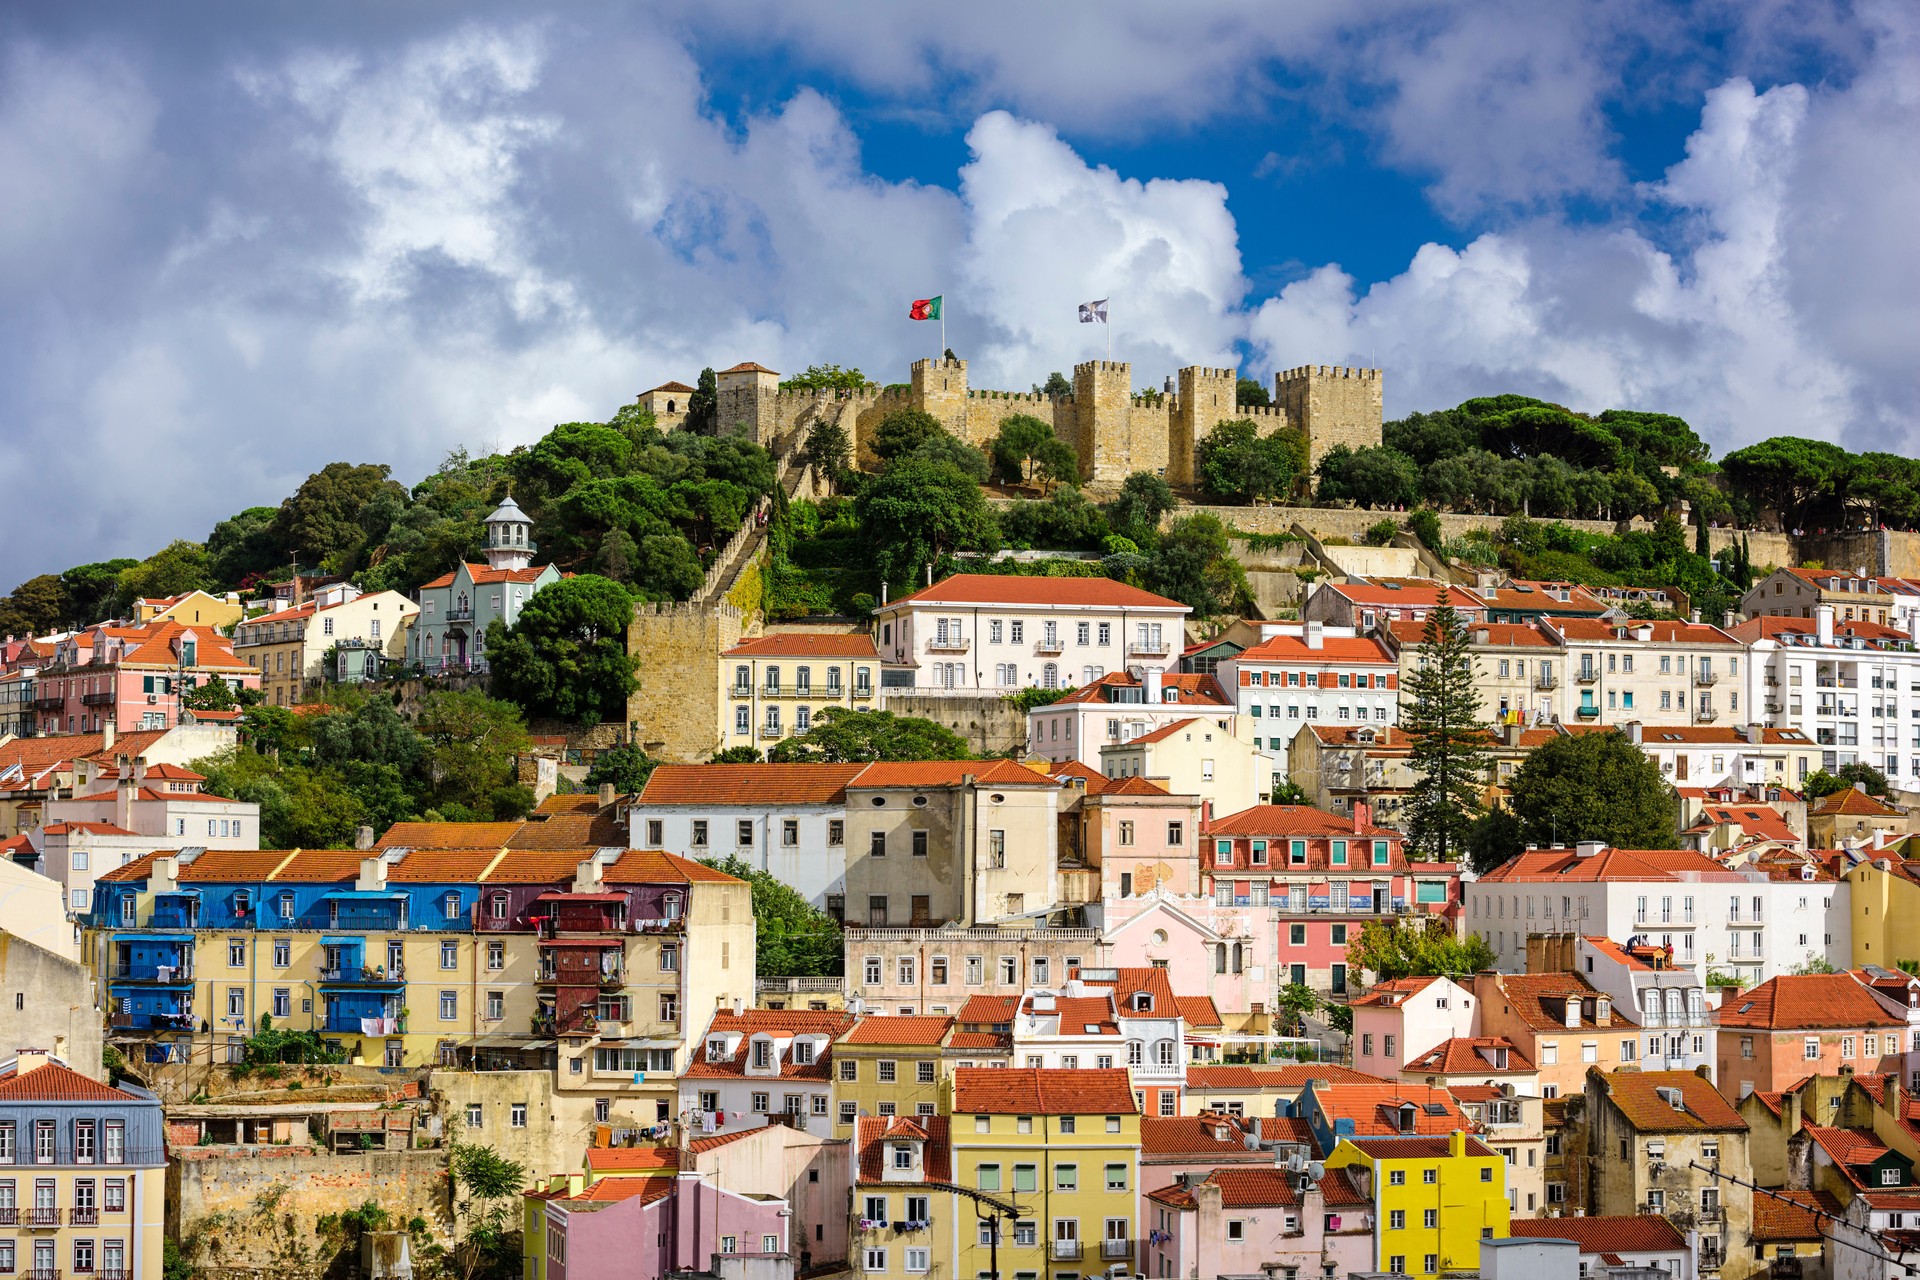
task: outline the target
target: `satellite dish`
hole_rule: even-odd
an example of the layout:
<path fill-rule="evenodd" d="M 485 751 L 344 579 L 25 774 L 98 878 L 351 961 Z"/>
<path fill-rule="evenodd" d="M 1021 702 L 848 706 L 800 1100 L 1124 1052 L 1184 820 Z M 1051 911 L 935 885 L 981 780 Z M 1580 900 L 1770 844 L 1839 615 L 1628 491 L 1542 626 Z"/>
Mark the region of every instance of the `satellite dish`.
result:
<path fill-rule="evenodd" d="M 1314 1182 L 1318 1182 L 1323 1178 L 1325 1170 L 1323 1163 L 1319 1162 L 1313 1162 L 1308 1165 L 1307 1170 L 1309 1176 Z"/>
<path fill-rule="evenodd" d="M 1289 1173 L 1299 1173 L 1304 1170 L 1306 1162 L 1303 1156 L 1297 1152 L 1289 1155 L 1286 1166 Z"/>

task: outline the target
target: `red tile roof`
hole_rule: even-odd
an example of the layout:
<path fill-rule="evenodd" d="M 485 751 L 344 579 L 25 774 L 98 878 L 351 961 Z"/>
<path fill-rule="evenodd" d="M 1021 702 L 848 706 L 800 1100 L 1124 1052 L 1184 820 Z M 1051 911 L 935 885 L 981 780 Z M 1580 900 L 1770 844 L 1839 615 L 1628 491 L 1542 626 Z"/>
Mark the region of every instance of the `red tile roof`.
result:
<path fill-rule="evenodd" d="M 1703 1076 L 1683 1071 L 1655 1071 L 1603 1073 L 1591 1072 L 1588 1079 L 1599 1078 L 1615 1106 L 1639 1133 L 1743 1131 L 1749 1128 L 1730 1103 Z M 1663 1089 L 1680 1090 L 1685 1110 L 1677 1109 L 1656 1091 Z"/>
<path fill-rule="evenodd" d="M 1459 1074 L 1527 1074 L 1536 1071 L 1534 1064 L 1505 1037 L 1457 1037 L 1449 1039 L 1406 1064 L 1402 1072 L 1448 1075 Z M 1481 1051 L 1496 1051 L 1506 1049 L 1506 1067 L 1495 1066 Z"/>
<path fill-rule="evenodd" d="M 1458 1121 L 1443 1132 L 1417 1136 L 1396 1136 L 1371 1138 L 1363 1144 L 1365 1153 L 1378 1160 L 1424 1159 L 1448 1156 L 1451 1150 L 1451 1132 L 1456 1129 L 1464 1130 L 1468 1122 Z M 1489 1157 L 1496 1154 L 1476 1137 L 1469 1136 L 1465 1141 L 1463 1154 L 1469 1157 Z"/>
<path fill-rule="evenodd" d="M 1334 1120 L 1352 1120 L 1353 1136 L 1362 1138 L 1389 1137 L 1404 1134 L 1398 1114 L 1405 1105 L 1413 1105 L 1414 1135 L 1446 1134 L 1453 1130 L 1471 1128 L 1471 1123 L 1447 1089 L 1406 1082 L 1376 1082 L 1368 1084 L 1335 1084 L 1315 1091 L 1315 1097 L 1331 1128 Z M 1438 1114 L 1429 1113 L 1429 1105 L 1441 1108 Z"/>
<path fill-rule="evenodd" d="M 1352 836 L 1357 834 L 1399 837 L 1401 832 L 1369 823 L 1356 832 L 1353 820 L 1308 806 L 1264 804 L 1255 806 L 1215 820 L 1203 833 L 1211 837 L 1244 836 L 1265 838 L 1295 836 Z M 1355 869 L 1362 869 L 1356 858 Z"/>
<path fill-rule="evenodd" d="M 485 871 L 500 854 L 494 849 L 464 850 L 439 850 L 410 848 L 399 861 L 388 863 L 387 876 L 389 883 L 478 883 Z"/>
<path fill-rule="evenodd" d="M 1247 1150 L 1245 1135 L 1233 1120 L 1224 1116 L 1209 1114 L 1201 1116 L 1164 1117 L 1143 1115 L 1141 1122 L 1141 1151 L 1143 1156 L 1202 1156 L 1218 1159 L 1249 1159 L 1271 1163 L 1271 1153 Z"/>
<path fill-rule="evenodd" d="M 679 1166 L 679 1151 L 673 1147 L 605 1147 L 588 1149 L 586 1156 L 587 1169 L 596 1173 L 617 1173 L 676 1170 Z"/>
<path fill-rule="evenodd" d="M 870 635 L 846 633 L 814 633 L 782 632 L 747 639 L 723 652 L 722 656 L 730 658 L 820 658 L 878 659 L 879 655 Z M 824 678 L 819 687 L 824 690 Z"/>
<path fill-rule="evenodd" d="M 1220 1028 L 1225 1025 L 1212 998 L 1204 995 L 1194 996 L 1175 996 L 1177 1006 L 1183 1018 L 1190 1028 Z"/>
<path fill-rule="evenodd" d="M 1049 606 L 1062 608 L 1163 609 L 1185 614 L 1189 610 L 1184 604 L 1108 578 L 1070 578 L 964 573 L 953 575 L 913 593 L 898 597 L 881 608 L 885 610 L 910 603 L 949 604 L 972 604 L 984 606 Z"/>
<path fill-rule="evenodd" d="M 858 1116 L 854 1138 L 854 1151 L 859 1183 L 879 1183 L 886 1175 L 885 1144 L 889 1138 L 923 1139 L 923 1182 L 944 1183 L 951 1181 L 950 1119 L 946 1116 L 908 1117 Z"/>
<path fill-rule="evenodd" d="M 629 829 L 620 819 L 617 805 L 591 813 L 550 813 L 532 817 L 520 825 L 507 843 L 511 849 L 575 849 L 626 848 L 629 844 Z"/>
<path fill-rule="evenodd" d="M 1353 603 L 1368 606 L 1397 607 L 1428 609 L 1437 607 L 1442 593 L 1446 595 L 1450 604 L 1458 610 L 1484 609 L 1485 602 L 1476 592 L 1463 586 L 1436 584 L 1427 586 L 1385 585 L 1373 583 L 1357 583 L 1337 584 L 1328 583 L 1321 588 L 1339 595 Z"/>
<path fill-rule="evenodd" d="M 1306 637 L 1282 635 L 1269 638 L 1243 651 L 1235 661 L 1248 666 L 1262 666 L 1273 663 L 1293 664 L 1335 662 L 1343 664 L 1374 664 L 1392 667 L 1397 665 L 1396 660 L 1382 643 L 1369 637 L 1323 636 L 1318 646 L 1310 645 Z"/>
<path fill-rule="evenodd" d="M 389 827 L 375 846 L 378 850 L 399 847 L 415 847 L 444 850 L 489 848 L 497 850 L 506 846 L 521 824 L 517 822 L 399 822 Z"/>
<path fill-rule="evenodd" d="M 1529 1027 L 1536 1030 L 1569 1030 L 1563 1017 L 1548 1009 L 1544 1001 L 1554 999 L 1556 1011 L 1563 1000 L 1574 998 L 1591 998 L 1601 994 L 1581 977 L 1570 973 L 1551 972 L 1531 974 L 1503 974 L 1498 981 L 1512 1014 Z M 1595 1024 L 1585 1019 L 1584 1012 L 1578 1027 L 1592 1030 Z M 1615 1023 L 1624 1030 L 1628 1024 Z"/>
<path fill-rule="evenodd" d="M 133 1094 L 89 1079 L 60 1062 L 51 1059 L 42 1065 L 23 1073 L 18 1070 L 16 1058 L 15 1064 L 0 1075 L 0 1103 L 19 1103 L 39 1101 L 107 1101 L 124 1103 L 138 1100 Z"/>
<path fill-rule="evenodd" d="M 1871 1028 L 1906 1025 L 1904 1019 L 1889 1013 L 1851 973 L 1782 975 L 1723 1001 L 1719 1021 L 1723 1027 L 1764 1028 L 1774 1030 Z"/>
<path fill-rule="evenodd" d="M 603 878 L 608 885 L 621 884 L 713 883 L 721 884 L 743 884 L 743 881 L 697 861 L 658 851 L 646 850 L 628 850 L 603 871 Z"/>
<path fill-rule="evenodd" d="M 1755 1241 L 1817 1241 L 1827 1235 L 1815 1210 L 1838 1216 L 1844 1215 L 1844 1208 L 1834 1196 L 1825 1191 L 1781 1191 L 1768 1194 L 1754 1193 L 1751 1235 Z"/>
<path fill-rule="evenodd" d="M 1405 1003 L 1408 998 L 1419 993 L 1441 979 L 1434 976 L 1419 976 L 1388 980 L 1377 983 L 1362 996 L 1353 999 L 1350 1003 L 1351 1007 L 1394 1007 Z"/>
<path fill-rule="evenodd" d="M 1809 817 L 1856 816 L 1884 817 L 1891 816 L 1903 816 L 1901 811 L 1853 787 L 1849 787 L 1823 797 L 1809 810 Z"/>
<path fill-rule="evenodd" d="M 840 1044 L 922 1046 L 939 1047 L 954 1024 L 954 1019 L 946 1016 L 872 1015 L 863 1018 L 841 1037 Z"/>
<path fill-rule="evenodd" d="M 555 885 L 572 882 L 578 872 L 578 864 L 590 855 L 590 851 L 511 850 L 498 857 L 486 875 L 483 883 L 489 886 L 500 886 L 512 884 L 542 884 Z"/>
<path fill-rule="evenodd" d="M 953 1109 L 955 1114 L 1133 1114 L 1138 1113 L 1127 1071 L 1112 1069 L 1060 1069 L 956 1068 L 954 1075 L 955 1087 Z"/>
<path fill-rule="evenodd" d="M 1669 1218 L 1657 1215 L 1638 1215 L 1561 1217 L 1549 1219 L 1512 1217 L 1509 1234 L 1516 1237 L 1574 1240 L 1582 1253 L 1595 1254 L 1607 1252 L 1640 1253 L 1687 1251 L 1689 1247 L 1685 1238 Z"/>
<path fill-rule="evenodd" d="M 716 1012 L 682 1076 L 691 1077 L 746 1077 L 746 1066 L 753 1036 L 764 1032 L 783 1040 L 799 1035 L 825 1035 L 829 1041 L 812 1063 L 794 1064 L 790 1047 L 780 1055 L 779 1078 L 787 1080 L 830 1080 L 832 1041 L 854 1025 L 854 1015 L 841 1011 L 787 1010 L 747 1010 L 738 1015 L 726 1010 Z M 741 1035 L 737 1050 L 727 1061 L 709 1062 L 704 1041 L 716 1034 L 731 1032 Z M 754 1078 L 774 1078 L 756 1073 Z"/>
<path fill-rule="evenodd" d="M 1104 779 L 1088 782 L 1087 793 L 1092 796 L 1105 797 L 1122 797 L 1126 796 L 1171 799 L 1170 791 L 1139 775 L 1120 778 Z M 1134 739 L 1138 742 L 1145 739 Z"/>
<path fill-rule="evenodd" d="M 638 805 L 830 805 L 844 802 L 845 788 L 866 766 L 861 763 L 836 764 L 662 764 L 653 770 L 638 799 Z"/>
<path fill-rule="evenodd" d="M 678 381 L 669 381 L 649 390 L 652 391 L 667 391 L 691 393 L 696 389 Z"/>
<path fill-rule="evenodd" d="M 1189 1066 L 1187 1073 L 1189 1091 L 1197 1089 L 1225 1091 L 1245 1089 L 1299 1090 L 1310 1080 L 1321 1079 L 1333 1084 L 1378 1084 L 1380 1078 L 1332 1063 L 1310 1063 L 1283 1066 L 1221 1065 Z"/>
<path fill-rule="evenodd" d="M 877 762 L 866 765 L 848 786 L 864 789 L 886 787 L 909 788 L 929 788 L 959 785 L 970 775 L 981 785 L 1012 786 L 1031 785 L 1053 787 L 1058 785 L 1050 776 L 1010 760 L 987 760 L 896 762 Z"/>
<path fill-rule="evenodd" d="M 1163 698 L 1158 702 L 1121 703 L 1110 700 L 1108 695 L 1111 690 L 1141 688 L 1144 682 L 1127 671 L 1108 673 L 1080 687 L 1051 705 L 1056 706 L 1080 704 L 1135 707 L 1171 705 L 1231 709 L 1234 705 L 1217 679 L 1213 675 L 1169 672 L 1161 677 Z M 1171 700 L 1163 696 L 1169 692 L 1175 695 Z"/>
<path fill-rule="evenodd" d="M 1528 882 L 1679 881 L 1685 873 L 1696 873 L 1707 882 L 1738 882 L 1742 877 L 1694 850 L 1626 850 L 1607 847 L 1585 858 L 1574 850 L 1545 850 L 1517 855 L 1479 878 L 1484 883 Z"/>
<path fill-rule="evenodd" d="M 773 370 L 754 362 L 746 361 L 719 372 L 724 373 L 739 373 L 743 372 L 773 374 L 777 375 L 777 371 Z"/>
<path fill-rule="evenodd" d="M 962 1024 L 1003 1024 L 1012 1022 L 1022 997 L 1014 995 L 976 995 L 968 999 L 957 1016 Z"/>

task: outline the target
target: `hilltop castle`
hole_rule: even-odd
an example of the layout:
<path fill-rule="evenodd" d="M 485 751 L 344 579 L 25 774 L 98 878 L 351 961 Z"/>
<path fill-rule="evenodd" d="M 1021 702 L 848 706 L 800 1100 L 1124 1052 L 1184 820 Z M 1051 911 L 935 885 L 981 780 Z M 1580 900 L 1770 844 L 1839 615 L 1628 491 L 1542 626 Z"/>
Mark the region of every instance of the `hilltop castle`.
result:
<path fill-rule="evenodd" d="M 871 465 L 870 440 L 879 420 L 899 408 L 929 412 L 953 435 L 979 447 L 989 443 L 1007 415 L 1028 414 L 1049 422 L 1078 451 L 1083 479 L 1095 486 L 1116 487 L 1133 471 L 1158 472 L 1176 487 L 1194 484 L 1196 446 L 1216 423 L 1244 418 L 1254 421 L 1264 434 L 1290 425 L 1306 433 L 1311 466 L 1336 444 L 1355 449 L 1382 443 L 1382 377 L 1381 370 L 1308 365 L 1274 374 L 1272 407 L 1237 407 L 1237 369 L 1193 366 L 1181 369 L 1168 392 L 1135 392 L 1128 362 L 1090 361 L 1074 366 L 1071 397 L 970 388 L 964 359 L 915 360 L 907 386 L 859 391 L 781 391 L 777 372 L 749 361 L 717 373 L 717 420 L 721 430 L 737 431 L 771 448 L 790 448 L 814 421 L 833 417 L 847 430 L 859 465 Z M 639 396 L 664 429 L 683 424 L 692 387 L 673 381 Z"/>

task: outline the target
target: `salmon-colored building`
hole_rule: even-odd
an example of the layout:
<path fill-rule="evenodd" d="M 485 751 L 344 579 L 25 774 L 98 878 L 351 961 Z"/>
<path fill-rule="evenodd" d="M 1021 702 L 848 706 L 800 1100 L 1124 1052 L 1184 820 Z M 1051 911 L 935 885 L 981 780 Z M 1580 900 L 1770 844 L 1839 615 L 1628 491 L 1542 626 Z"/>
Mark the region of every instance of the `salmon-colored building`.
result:
<path fill-rule="evenodd" d="M 1844 1067 L 1861 1074 L 1893 1071 L 1906 1079 L 1912 1053 L 1907 1016 L 1895 1013 L 1851 972 L 1781 976 L 1724 1000 L 1718 1020 L 1718 1086 L 1726 1097 L 1737 1100 L 1752 1092 L 1775 1093 L 1811 1075 L 1835 1075 Z"/>

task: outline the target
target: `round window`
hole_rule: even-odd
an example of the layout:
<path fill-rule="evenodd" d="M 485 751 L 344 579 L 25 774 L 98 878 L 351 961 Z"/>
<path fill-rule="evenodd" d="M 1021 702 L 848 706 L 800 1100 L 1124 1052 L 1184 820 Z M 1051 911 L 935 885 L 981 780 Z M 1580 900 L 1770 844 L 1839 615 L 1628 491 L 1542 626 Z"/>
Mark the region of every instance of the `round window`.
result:
<path fill-rule="evenodd" d="M 1005 798 L 1004 794 L 998 793 L 990 794 L 990 802 L 997 804 L 1005 803 Z"/>
<path fill-rule="evenodd" d="M 1152 935 L 1152 942 L 1156 945 L 1163 945 L 1167 943 L 1168 936 L 1165 930 L 1155 930 Z"/>
<path fill-rule="evenodd" d="M 875 807 L 883 807 L 886 803 L 885 797 L 881 796 L 874 796 L 871 803 Z"/>
<path fill-rule="evenodd" d="M 927 805 L 928 801 L 926 796 L 922 795 L 915 795 L 912 802 L 916 807 L 923 807 Z"/>

